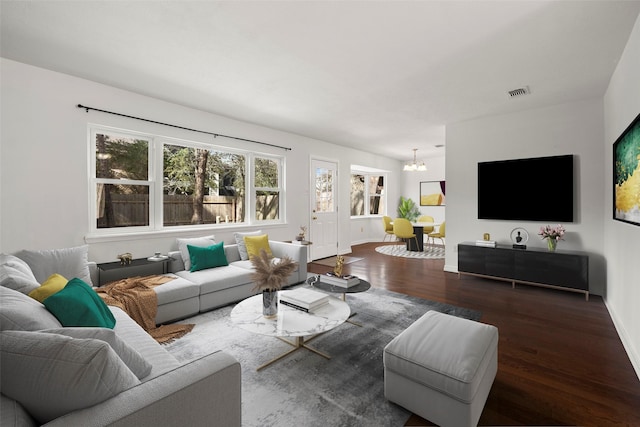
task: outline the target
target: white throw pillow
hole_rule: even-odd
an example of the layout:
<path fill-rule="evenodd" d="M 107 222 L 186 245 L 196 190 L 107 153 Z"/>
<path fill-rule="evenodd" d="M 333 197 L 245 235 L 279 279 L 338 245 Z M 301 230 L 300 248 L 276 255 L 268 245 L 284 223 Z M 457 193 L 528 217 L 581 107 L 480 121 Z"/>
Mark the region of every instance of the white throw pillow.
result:
<path fill-rule="evenodd" d="M 88 245 L 68 248 L 47 250 L 24 250 L 17 253 L 16 255 L 28 264 L 38 282 L 42 283 L 53 274 L 57 273 L 70 280 L 74 278 L 78 278 L 90 285 L 92 284 L 88 264 Z"/>
<path fill-rule="evenodd" d="M 1 331 L 0 338 L 2 345 L 0 352 L 0 373 L 2 380 L 2 393 L 20 403 L 36 421 L 43 424 L 70 412 L 95 405 L 116 395 L 140 383 L 136 377 L 106 342 L 95 339 L 76 339 L 56 334 L 21 331 Z"/>
<path fill-rule="evenodd" d="M 241 260 L 248 260 L 249 258 L 246 246 L 244 239 L 245 236 L 259 236 L 264 234 L 261 229 L 253 232 L 238 232 L 234 233 L 234 237 L 236 242 Z"/>
<path fill-rule="evenodd" d="M 40 286 L 31 269 L 26 262 L 16 256 L 4 254 L 0 254 L 0 285 L 20 292 L 24 294 L 27 294 Z"/>
<path fill-rule="evenodd" d="M 187 246 L 188 245 L 199 247 L 207 247 L 211 246 L 215 244 L 215 238 L 214 234 L 209 236 L 200 237 L 194 238 L 178 238 L 177 241 L 179 250 L 185 266 L 185 270 L 189 271 L 191 267 L 190 255 Z"/>
<path fill-rule="evenodd" d="M 61 328 L 62 326 L 55 316 L 48 311 L 43 304 L 32 298 L 17 291 L 4 287 L 0 287 L 0 330 L 10 330 L 33 331 L 42 329 Z"/>
<path fill-rule="evenodd" d="M 62 327 L 64 328 L 49 329 L 38 331 L 38 332 L 58 334 L 80 339 L 98 339 L 107 342 L 111 347 L 132 372 L 136 375 L 138 379 L 142 379 L 149 375 L 152 368 L 151 364 L 144 359 L 139 353 L 119 337 L 112 329 L 96 327 Z"/>

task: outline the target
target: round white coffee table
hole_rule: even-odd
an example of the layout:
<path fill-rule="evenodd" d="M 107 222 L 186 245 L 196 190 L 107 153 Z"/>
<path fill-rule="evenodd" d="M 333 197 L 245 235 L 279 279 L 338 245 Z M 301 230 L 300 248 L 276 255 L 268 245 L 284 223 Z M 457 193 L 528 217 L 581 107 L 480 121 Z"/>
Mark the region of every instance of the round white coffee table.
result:
<path fill-rule="evenodd" d="M 264 318 L 262 311 L 262 295 L 260 294 L 248 298 L 240 302 L 231 310 L 230 317 L 233 323 L 247 331 L 263 335 L 276 337 L 290 345 L 294 348 L 267 362 L 256 368 L 260 370 L 301 348 L 305 348 L 330 360 L 329 355 L 307 345 L 307 343 L 322 333 L 326 332 L 342 324 L 349 318 L 350 309 L 347 303 L 335 297 L 329 297 L 329 302 L 312 313 L 301 311 L 279 303 L 277 316 L 273 319 Z M 293 337 L 296 341 L 289 341 L 284 337 Z M 281 290 L 278 294 L 292 292 L 287 290 Z M 310 337 L 305 339 L 305 335 Z"/>

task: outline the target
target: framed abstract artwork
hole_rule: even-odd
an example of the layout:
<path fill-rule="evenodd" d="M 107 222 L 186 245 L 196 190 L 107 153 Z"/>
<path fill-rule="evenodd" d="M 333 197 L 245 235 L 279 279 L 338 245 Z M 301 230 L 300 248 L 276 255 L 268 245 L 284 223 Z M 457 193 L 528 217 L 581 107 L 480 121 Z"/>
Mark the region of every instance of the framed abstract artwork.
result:
<path fill-rule="evenodd" d="M 636 225 L 640 225 L 640 113 L 618 138 L 613 145 L 613 219 L 624 222 L 630 223 Z"/>
<path fill-rule="evenodd" d="M 445 181 L 425 181 L 420 183 L 420 206 L 445 206 Z"/>

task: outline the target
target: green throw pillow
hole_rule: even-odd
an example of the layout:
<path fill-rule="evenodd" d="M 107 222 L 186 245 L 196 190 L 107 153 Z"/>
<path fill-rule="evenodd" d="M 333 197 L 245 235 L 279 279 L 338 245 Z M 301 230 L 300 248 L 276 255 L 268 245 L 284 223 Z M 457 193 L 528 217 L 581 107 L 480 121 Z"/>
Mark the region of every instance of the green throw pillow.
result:
<path fill-rule="evenodd" d="M 47 298 L 42 302 L 45 306 L 59 321 L 65 327 L 73 326 L 88 327 L 103 327 L 113 329 L 116 322 L 113 315 L 105 303 L 90 286 L 83 281 L 77 278 L 72 278 L 63 289 Z"/>
<path fill-rule="evenodd" d="M 191 264 L 190 271 L 193 272 L 205 269 L 223 266 L 227 266 L 228 262 L 224 251 L 223 242 L 218 243 L 207 247 L 202 247 L 187 245 L 190 257 Z"/>

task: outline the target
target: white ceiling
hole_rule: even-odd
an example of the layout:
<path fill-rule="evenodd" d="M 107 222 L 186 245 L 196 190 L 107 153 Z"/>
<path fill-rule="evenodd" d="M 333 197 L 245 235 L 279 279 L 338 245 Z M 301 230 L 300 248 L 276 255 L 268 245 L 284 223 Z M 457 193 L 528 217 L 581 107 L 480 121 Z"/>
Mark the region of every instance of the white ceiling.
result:
<path fill-rule="evenodd" d="M 640 1 L 196 1 L 1 1 L 1 55 L 6 58 L 81 77 L 190 107 L 404 160 L 412 159 L 412 148 L 418 148 L 418 158 L 443 155 L 445 125 L 458 121 L 602 96 L 640 11 Z M 507 90 L 528 86 L 531 94 L 510 99 Z"/>

